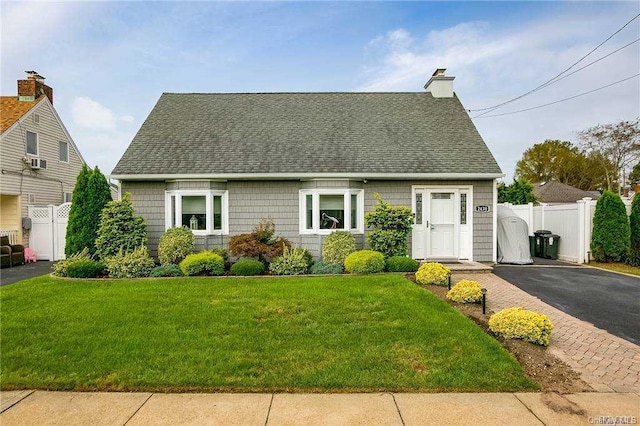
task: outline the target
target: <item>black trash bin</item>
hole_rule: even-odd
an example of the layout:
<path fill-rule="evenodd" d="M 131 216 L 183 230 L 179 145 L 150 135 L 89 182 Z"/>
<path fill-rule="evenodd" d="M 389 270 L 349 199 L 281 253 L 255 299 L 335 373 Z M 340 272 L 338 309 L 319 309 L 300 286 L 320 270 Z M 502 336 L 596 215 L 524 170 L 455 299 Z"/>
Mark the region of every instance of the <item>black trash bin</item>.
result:
<path fill-rule="evenodd" d="M 531 258 L 535 257 L 536 241 L 536 240 L 535 236 L 529 236 L 530 254 Z"/>
<path fill-rule="evenodd" d="M 544 257 L 544 236 L 552 234 L 551 231 L 545 230 L 539 230 L 534 232 L 535 242 L 535 247 L 534 256 L 537 257 Z"/>
<path fill-rule="evenodd" d="M 558 256 L 560 240 L 560 236 L 556 234 L 545 234 L 543 237 L 544 244 L 543 251 L 543 257 L 549 259 L 557 260 Z"/>

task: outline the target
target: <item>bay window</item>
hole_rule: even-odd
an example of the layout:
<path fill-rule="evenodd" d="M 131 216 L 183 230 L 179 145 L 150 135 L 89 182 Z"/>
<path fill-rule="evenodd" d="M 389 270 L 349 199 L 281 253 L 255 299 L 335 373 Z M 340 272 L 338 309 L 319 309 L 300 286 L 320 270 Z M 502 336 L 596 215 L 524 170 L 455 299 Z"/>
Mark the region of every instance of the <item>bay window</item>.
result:
<path fill-rule="evenodd" d="M 300 190 L 300 234 L 328 234 L 336 230 L 344 230 L 359 233 L 364 232 L 364 199 L 362 190 L 344 189 L 314 189 L 314 190 Z"/>
<path fill-rule="evenodd" d="M 174 227 L 186 227 L 192 230 L 195 235 L 228 234 L 228 210 L 227 191 L 187 190 L 177 190 L 175 191 L 167 191 L 165 200 L 166 212 L 166 216 L 165 225 L 166 229 Z"/>

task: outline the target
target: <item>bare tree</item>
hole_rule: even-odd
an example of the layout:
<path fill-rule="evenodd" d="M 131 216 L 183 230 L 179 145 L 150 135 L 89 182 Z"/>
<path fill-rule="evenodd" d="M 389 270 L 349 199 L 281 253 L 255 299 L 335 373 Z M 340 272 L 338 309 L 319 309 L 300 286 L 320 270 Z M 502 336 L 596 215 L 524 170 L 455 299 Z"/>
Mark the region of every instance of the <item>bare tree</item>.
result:
<path fill-rule="evenodd" d="M 578 133 L 582 148 L 600 162 L 606 174 L 608 189 L 612 191 L 617 190 L 619 194 L 623 184 L 623 180 L 631 166 L 640 159 L 640 117 L 632 121 L 622 121 L 616 124 L 596 125 Z M 607 161 L 615 166 L 615 176 L 606 166 Z"/>

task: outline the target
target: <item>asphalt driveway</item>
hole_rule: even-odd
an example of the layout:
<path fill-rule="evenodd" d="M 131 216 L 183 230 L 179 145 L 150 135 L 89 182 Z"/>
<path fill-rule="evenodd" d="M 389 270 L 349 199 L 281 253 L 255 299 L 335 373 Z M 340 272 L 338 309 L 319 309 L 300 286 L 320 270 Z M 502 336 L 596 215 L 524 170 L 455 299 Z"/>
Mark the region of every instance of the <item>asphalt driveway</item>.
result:
<path fill-rule="evenodd" d="M 2 286 L 27 279 L 51 273 L 53 262 L 45 261 L 39 261 L 35 263 L 28 263 L 24 265 L 16 266 L 9 268 L 4 268 L 0 270 L 0 286 Z"/>
<path fill-rule="evenodd" d="M 537 266 L 498 265 L 493 268 L 495 274 L 526 292 L 537 297 L 546 303 L 572 316 L 583 320 L 635 344 L 640 346 L 640 278 L 623 275 L 588 267 Z"/>

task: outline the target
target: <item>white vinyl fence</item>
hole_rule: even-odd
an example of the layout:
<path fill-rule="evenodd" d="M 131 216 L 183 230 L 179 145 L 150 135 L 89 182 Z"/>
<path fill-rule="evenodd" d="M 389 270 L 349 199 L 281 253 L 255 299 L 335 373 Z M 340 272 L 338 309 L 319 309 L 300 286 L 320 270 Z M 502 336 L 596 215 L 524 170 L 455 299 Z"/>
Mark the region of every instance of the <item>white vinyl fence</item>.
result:
<path fill-rule="evenodd" d="M 548 230 L 560 236 L 559 259 L 580 264 L 590 260 L 590 245 L 596 201 L 588 197 L 573 204 L 565 204 L 551 205 L 543 204 L 535 206 L 531 203 L 524 205 L 513 205 L 509 203 L 502 203 L 512 210 L 528 224 L 530 236 L 537 230 Z M 629 215 L 631 210 L 631 200 L 622 198 Z"/>
<path fill-rule="evenodd" d="M 42 207 L 28 206 L 28 215 L 31 219 L 32 225 L 29 236 L 29 245 L 35 252 L 38 260 L 48 260 L 57 261 L 65 258 L 65 244 L 66 230 L 71 203 L 65 203 L 59 206 L 55 206 L 51 205 Z"/>

